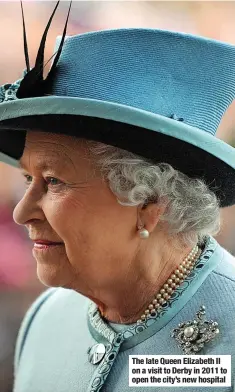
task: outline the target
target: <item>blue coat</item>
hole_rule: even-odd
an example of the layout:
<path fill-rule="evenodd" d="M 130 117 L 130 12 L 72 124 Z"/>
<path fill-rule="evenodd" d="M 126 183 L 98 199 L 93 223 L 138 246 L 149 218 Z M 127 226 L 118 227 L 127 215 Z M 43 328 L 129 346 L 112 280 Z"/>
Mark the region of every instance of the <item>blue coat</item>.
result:
<path fill-rule="evenodd" d="M 181 287 L 177 289 L 173 298 L 170 302 L 159 314 L 141 325 L 134 324 L 128 325 L 122 325 L 104 322 L 94 303 L 73 290 L 60 288 L 50 288 L 43 292 L 30 307 L 22 323 L 18 336 L 15 354 L 15 373 L 14 392 L 124 392 L 130 390 L 138 392 L 162 392 L 166 391 L 179 392 L 181 387 L 148 387 L 142 386 L 129 388 L 129 355 L 179 355 L 183 354 L 176 341 L 171 335 L 173 330 L 181 322 L 193 320 L 200 306 L 204 305 L 206 309 L 206 319 L 218 322 L 220 332 L 214 340 L 206 344 L 198 354 L 205 355 L 231 355 L 232 362 L 231 387 L 221 386 L 209 389 L 205 387 L 187 387 L 186 392 L 235 392 L 234 380 L 235 358 L 235 265 L 234 258 L 213 239 L 209 237 L 204 251 L 194 271 Z M 89 362 L 88 357 L 90 350 L 97 342 L 104 344 L 106 352 L 101 362 L 95 365 Z"/>

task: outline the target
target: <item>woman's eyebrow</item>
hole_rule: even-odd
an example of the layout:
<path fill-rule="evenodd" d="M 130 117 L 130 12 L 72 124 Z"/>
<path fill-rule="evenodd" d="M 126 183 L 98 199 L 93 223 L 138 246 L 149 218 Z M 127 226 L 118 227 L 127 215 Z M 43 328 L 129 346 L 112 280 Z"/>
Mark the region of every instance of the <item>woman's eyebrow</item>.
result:
<path fill-rule="evenodd" d="M 24 170 L 26 170 L 26 167 L 24 163 L 20 161 L 19 160 L 18 165 L 19 169 Z"/>
<path fill-rule="evenodd" d="M 56 168 L 57 170 L 65 168 L 66 166 L 65 162 L 64 161 L 62 165 L 61 162 L 40 162 L 42 163 L 37 163 L 35 166 L 36 169 L 42 171 L 50 170 Z M 19 168 L 22 169 L 27 170 L 27 166 L 24 162 L 20 161 L 19 162 Z"/>

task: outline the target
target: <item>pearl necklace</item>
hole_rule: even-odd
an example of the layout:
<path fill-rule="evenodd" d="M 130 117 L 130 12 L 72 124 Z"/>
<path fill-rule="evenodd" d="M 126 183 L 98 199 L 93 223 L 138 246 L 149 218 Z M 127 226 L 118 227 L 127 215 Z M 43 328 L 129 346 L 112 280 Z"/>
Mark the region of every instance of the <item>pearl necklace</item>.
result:
<path fill-rule="evenodd" d="M 202 252 L 200 248 L 196 245 L 175 271 L 170 276 L 167 281 L 162 287 L 159 292 L 148 306 L 148 307 L 137 322 L 138 324 L 144 321 L 151 315 L 155 316 L 158 310 L 161 309 L 162 305 L 166 303 L 171 297 L 174 291 L 182 284 L 186 277 L 190 274 Z"/>

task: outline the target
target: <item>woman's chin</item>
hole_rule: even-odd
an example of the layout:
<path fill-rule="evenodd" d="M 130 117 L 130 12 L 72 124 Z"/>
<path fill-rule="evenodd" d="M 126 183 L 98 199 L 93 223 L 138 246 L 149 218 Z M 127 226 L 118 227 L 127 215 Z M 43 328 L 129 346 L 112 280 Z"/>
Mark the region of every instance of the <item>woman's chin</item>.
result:
<path fill-rule="evenodd" d="M 60 274 L 52 268 L 46 268 L 39 265 L 38 264 L 37 271 L 37 276 L 40 282 L 44 285 L 50 287 L 60 287 L 64 284 L 63 283 L 61 280 Z"/>
<path fill-rule="evenodd" d="M 43 259 L 39 257 L 35 257 L 35 258 L 37 262 L 37 276 L 41 283 L 49 287 L 63 287 L 66 280 L 66 261 L 59 258 L 52 258 Z"/>

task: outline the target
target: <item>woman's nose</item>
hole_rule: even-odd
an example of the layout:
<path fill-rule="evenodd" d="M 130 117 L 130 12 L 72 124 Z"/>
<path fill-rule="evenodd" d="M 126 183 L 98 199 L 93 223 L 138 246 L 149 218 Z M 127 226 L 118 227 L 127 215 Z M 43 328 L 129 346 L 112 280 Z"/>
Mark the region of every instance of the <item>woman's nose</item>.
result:
<path fill-rule="evenodd" d="M 39 192 L 37 194 L 34 190 L 34 192 L 29 189 L 28 189 L 22 198 L 18 203 L 14 209 L 13 214 L 13 218 L 16 223 L 20 225 L 25 225 L 28 221 L 33 220 L 43 220 L 44 218 L 44 214 L 42 208 L 41 208 Z"/>

